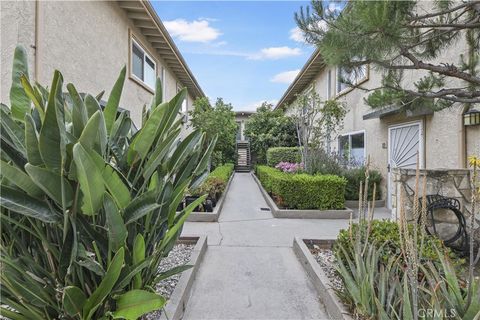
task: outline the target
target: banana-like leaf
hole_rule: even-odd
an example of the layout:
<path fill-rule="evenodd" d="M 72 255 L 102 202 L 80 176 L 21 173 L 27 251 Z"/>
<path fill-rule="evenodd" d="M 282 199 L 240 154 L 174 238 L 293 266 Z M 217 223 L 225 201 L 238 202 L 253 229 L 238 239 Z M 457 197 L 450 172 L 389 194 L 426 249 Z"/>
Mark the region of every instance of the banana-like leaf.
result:
<path fill-rule="evenodd" d="M 17 46 L 15 49 L 14 56 L 12 71 L 12 85 L 10 91 L 10 98 L 12 114 L 14 118 L 20 121 L 24 121 L 25 114 L 29 112 L 31 107 L 30 104 L 30 100 L 25 92 L 20 79 L 24 75 L 28 78 L 28 58 L 27 53 L 25 48 L 21 46 Z"/>
<path fill-rule="evenodd" d="M 152 103 L 150 107 L 150 111 L 154 109 L 163 102 L 163 88 L 161 79 L 158 77 L 157 76 L 156 82 L 155 91 L 154 95 L 152 99 Z"/>
<path fill-rule="evenodd" d="M 104 111 L 106 128 L 106 132 L 110 135 L 111 130 L 116 118 L 118 108 L 123 87 L 125 79 L 126 71 L 126 66 L 124 66 L 121 71 L 119 76 L 111 92 Z"/>
<path fill-rule="evenodd" d="M 173 226 L 169 228 L 162 241 L 159 247 L 159 251 L 162 251 L 166 247 L 173 241 L 175 240 L 175 237 L 192 211 L 206 199 L 206 194 L 205 196 L 200 197 L 193 202 L 189 205 L 180 213 L 180 217 L 177 221 Z"/>
<path fill-rule="evenodd" d="M 32 320 L 28 318 L 17 312 L 15 312 L 4 307 L 0 307 L 0 315 L 9 319 L 14 320 Z"/>
<path fill-rule="evenodd" d="M 60 221 L 60 216 L 52 211 L 48 205 L 44 202 L 29 196 L 23 192 L 16 190 L 6 186 L 2 186 L 2 191 L 0 194 L 0 205 L 5 208 L 17 213 L 30 217 L 34 218 L 46 223 L 54 223 Z"/>
<path fill-rule="evenodd" d="M 77 287 L 73 286 L 69 286 L 64 289 L 62 300 L 63 306 L 67 314 L 72 317 L 77 317 L 81 318 L 82 310 L 87 298 L 81 289 Z"/>
<path fill-rule="evenodd" d="M 177 266 L 171 269 L 161 273 L 157 276 L 155 277 L 154 282 L 153 280 L 154 285 L 165 279 L 172 277 L 172 276 L 190 269 L 194 266 L 192 265 L 180 265 L 182 266 Z"/>
<path fill-rule="evenodd" d="M 84 101 L 78 93 L 74 85 L 70 83 L 66 86 L 72 100 L 73 105 L 72 110 L 72 117 L 73 133 L 75 137 L 79 138 L 81 135 L 86 124 L 88 120 L 88 116 Z"/>
<path fill-rule="evenodd" d="M 92 294 L 86 301 L 83 307 L 82 313 L 85 320 L 91 319 L 97 309 L 104 299 L 111 294 L 111 291 L 118 279 L 124 262 L 124 249 L 120 248 L 115 255 L 111 262 L 103 279 L 99 285 L 96 289 Z"/>
<path fill-rule="evenodd" d="M 146 180 L 150 178 L 150 177 L 156 169 L 161 163 L 170 150 L 170 148 L 173 144 L 180 133 L 180 129 L 178 129 L 173 131 L 169 134 L 165 140 L 157 144 L 154 150 L 148 159 L 144 167 L 144 171 L 143 175 Z"/>
<path fill-rule="evenodd" d="M 43 121 L 45 114 L 44 108 L 45 109 L 43 98 L 39 90 L 35 90 L 30 83 L 27 76 L 26 75 L 22 75 L 20 79 L 21 83 L 26 94 L 31 101 L 32 101 L 42 120 Z M 28 111 L 25 115 L 29 114 Z"/>
<path fill-rule="evenodd" d="M 37 132 L 35 126 L 35 122 L 30 114 L 26 114 L 25 119 L 25 135 L 26 155 L 29 163 L 36 166 L 43 165 L 43 161 L 40 154 L 39 147 L 38 137 Z"/>
<path fill-rule="evenodd" d="M 84 99 L 85 106 L 87 110 L 88 119 L 89 118 L 98 111 L 100 110 L 101 112 L 101 108 L 96 98 L 95 98 L 89 94 L 87 94 Z"/>
<path fill-rule="evenodd" d="M 104 210 L 106 215 L 106 220 L 108 236 L 110 245 L 113 251 L 118 251 L 125 243 L 127 236 L 127 229 L 120 213 L 112 198 L 107 194 L 106 194 L 103 201 Z"/>
<path fill-rule="evenodd" d="M 129 191 L 128 187 L 124 184 L 122 180 L 116 171 L 108 164 L 103 171 L 103 176 L 104 182 L 109 192 L 115 201 L 115 202 L 120 209 L 125 209 L 131 201 L 130 191 Z"/>
<path fill-rule="evenodd" d="M 61 140 L 60 130 L 58 126 L 56 106 L 57 102 L 57 95 L 62 95 L 62 90 L 63 78 L 59 71 L 55 71 L 46 111 L 43 125 L 40 132 L 39 141 L 39 148 L 41 156 L 46 167 L 56 172 L 60 172 L 62 164 L 61 145 L 62 141 Z"/>
<path fill-rule="evenodd" d="M 153 311 L 160 309 L 165 305 L 166 301 L 163 297 L 155 293 L 150 292 L 142 290 L 132 290 L 128 292 L 119 296 L 117 300 L 117 310 L 113 314 L 114 319 L 118 319 L 135 320 L 147 313 Z"/>
<path fill-rule="evenodd" d="M 17 123 L 14 120 L 5 110 L 1 109 L 0 114 L 0 120 L 2 131 L 2 136 L 7 135 L 10 141 L 12 146 L 20 153 L 25 157 L 26 153 L 24 141 L 25 141 L 25 133 L 23 128 Z"/>
<path fill-rule="evenodd" d="M 77 175 L 83 196 L 82 212 L 87 215 L 93 215 L 97 214 L 100 207 L 101 207 L 105 190 L 105 185 L 104 185 L 102 172 L 92 158 L 81 144 L 77 143 L 73 148 L 73 157 L 77 170 Z"/>
<path fill-rule="evenodd" d="M 42 189 L 45 193 L 59 204 L 62 205 L 62 178 L 63 180 L 63 190 L 65 198 L 65 205 L 70 206 L 73 200 L 73 190 L 70 184 L 65 178 L 58 174 L 54 172 L 47 169 L 28 164 L 24 167 L 28 174 L 38 187 Z"/>
<path fill-rule="evenodd" d="M 142 235 L 138 234 L 135 239 L 133 249 L 133 265 L 138 264 L 145 260 L 145 241 Z M 141 288 L 142 284 L 142 281 L 141 274 L 137 274 L 134 276 L 133 289 L 137 289 Z"/>
<path fill-rule="evenodd" d="M 194 148 L 198 145 L 201 138 L 202 134 L 197 130 L 188 135 L 180 144 L 176 149 L 169 161 L 168 165 L 170 170 L 172 170 L 176 167 L 181 165 L 185 159 L 189 156 Z"/>
<path fill-rule="evenodd" d="M 130 146 L 129 159 L 129 164 L 131 164 L 133 160 L 133 152 L 136 151 L 143 160 L 147 155 L 151 148 L 153 143 L 157 137 L 157 134 L 162 117 L 164 117 L 167 110 L 168 102 L 157 107 L 152 113 L 139 133 L 135 138 Z"/>
<path fill-rule="evenodd" d="M 207 148 L 206 152 L 203 155 L 196 168 L 194 172 L 196 174 L 194 175 L 199 175 L 203 173 L 207 168 L 212 154 L 218 139 L 218 135 L 215 135 L 214 139 L 212 140 Z"/>
<path fill-rule="evenodd" d="M 44 193 L 32 180 L 29 175 L 28 175 L 23 171 L 14 166 L 11 165 L 0 159 L 0 174 L 6 178 L 12 183 L 30 195 L 34 197 L 41 197 Z"/>
<path fill-rule="evenodd" d="M 101 111 L 97 111 L 91 116 L 86 125 L 78 141 L 82 144 L 82 146 L 88 149 L 92 149 L 96 151 L 100 155 L 104 154 L 107 141 L 105 122 L 103 115 Z"/>
<path fill-rule="evenodd" d="M 160 137 L 164 136 L 167 130 L 174 130 L 182 123 L 182 119 L 178 119 L 176 123 L 172 125 L 177 118 L 181 108 L 183 102 L 186 98 L 187 92 L 186 88 L 182 88 L 173 99 L 168 102 L 168 110 L 165 116 L 159 126 L 159 130 L 156 134 Z"/>
<path fill-rule="evenodd" d="M 132 206 L 127 207 L 125 210 L 125 224 L 130 224 L 143 217 L 154 210 L 159 208 L 162 206 L 159 204 L 154 202 L 150 202 L 148 203 L 132 203 Z"/>
<path fill-rule="evenodd" d="M 152 263 L 153 257 L 154 256 L 150 256 L 138 264 L 134 264 L 129 268 L 125 268 L 123 269 L 118 281 L 113 290 L 117 290 L 122 289 L 128 285 L 129 285 L 134 276 L 141 272 L 144 269 Z"/>
<path fill-rule="evenodd" d="M 77 238 L 77 233 L 76 226 L 73 220 L 68 220 L 69 224 L 65 225 L 68 229 L 63 231 L 67 234 L 66 235 L 61 250 L 60 256 L 59 267 L 59 274 L 60 278 L 64 278 L 69 273 L 69 269 L 73 262 L 77 256 L 77 245 L 78 247 Z"/>

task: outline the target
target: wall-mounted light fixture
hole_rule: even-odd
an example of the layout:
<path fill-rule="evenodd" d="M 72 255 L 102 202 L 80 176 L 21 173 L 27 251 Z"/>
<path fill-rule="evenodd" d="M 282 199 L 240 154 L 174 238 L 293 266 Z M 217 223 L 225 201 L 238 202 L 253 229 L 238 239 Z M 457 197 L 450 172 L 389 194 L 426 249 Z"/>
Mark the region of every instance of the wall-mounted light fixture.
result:
<path fill-rule="evenodd" d="M 463 117 L 464 121 L 464 125 L 467 126 L 480 125 L 480 111 L 475 109 L 470 109 L 470 110 L 465 113 L 464 113 Z"/>

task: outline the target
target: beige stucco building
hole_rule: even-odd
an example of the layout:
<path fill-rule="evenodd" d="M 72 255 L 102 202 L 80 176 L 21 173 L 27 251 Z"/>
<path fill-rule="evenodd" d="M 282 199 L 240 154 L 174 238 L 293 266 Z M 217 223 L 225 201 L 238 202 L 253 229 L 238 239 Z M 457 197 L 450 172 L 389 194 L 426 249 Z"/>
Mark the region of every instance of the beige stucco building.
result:
<path fill-rule="evenodd" d="M 164 98 L 171 99 L 182 87 L 187 87 L 189 95 L 182 108 L 185 118 L 195 98 L 204 96 L 203 92 L 179 51 L 161 21 L 148 1 L 1 1 L 1 82 L 0 101 L 8 104 L 11 81 L 11 70 L 15 45 L 22 45 L 28 50 L 30 78 L 44 85 L 49 85 L 55 69 L 61 70 L 65 83 L 73 83 L 79 92 L 97 94 L 104 89 L 106 98 L 123 66 L 127 65 L 127 76 L 120 104 L 121 108 L 128 109 L 137 127 L 141 125 L 142 106 L 150 102 L 156 77 L 160 77 L 163 81 Z"/>
<path fill-rule="evenodd" d="M 297 95 L 308 90 L 315 90 L 323 101 L 330 99 L 337 99 L 343 102 L 348 110 L 341 130 L 331 145 L 333 151 L 346 154 L 362 162 L 369 156 L 372 168 L 380 171 L 384 177 L 383 190 L 384 197 L 387 201 L 387 206 L 391 207 L 391 196 L 392 184 L 391 169 L 395 167 L 400 168 L 415 168 L 417 153 L 420 159 L 420 167 L 427 169 L 451 169 L 466 168 L 467 155 L 480 154 L 480 126 L 465 126 L 463 122 L 463 106 L 457 106 L 434 112 L 429 108 L 410 110 L 394 106 L 386 109 L 375 110 L 365 104 L 364 99 L 369 93 L 357 88 L 352 88 L 342 84 L 338 76 L 339 68 L 326 65 L 317 49 L 310 58 L 279 101 L 276 108 L 281 108 L 288 112 Z M 370 89 L 380 86 L 382 77 L 380 73 L 366 67 L 363 71 L 363 77 L 357 79 L 357 83 L 362 83 L 362 87 Z M 462 45 L 459 43 L 442 58 L 446 61 L 458 61 L 459 54 L 462 53 Z M 407 83 L 413 83 L 422 75 L 418 70 L 406 75 Z"/>

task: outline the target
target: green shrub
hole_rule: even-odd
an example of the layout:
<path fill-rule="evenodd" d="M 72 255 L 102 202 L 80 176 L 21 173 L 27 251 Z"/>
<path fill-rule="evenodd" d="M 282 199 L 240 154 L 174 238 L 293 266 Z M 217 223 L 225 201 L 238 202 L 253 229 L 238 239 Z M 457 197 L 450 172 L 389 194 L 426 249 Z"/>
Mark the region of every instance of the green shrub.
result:
<path fill-rule="evenodd" d="M 282 162 L 299 163 L 302 161 L 300 151 L 298 147 L 276 147 L 267 149 L 267 165 L 271 167 L 275 167 L 278 163 Z"/>
<path fill-rule="evenodd" d="M 345 196 L 346 200 L 359 200 L 359 190 L 361 181 L 365 182 L 365 167 L 361 167 L 359 168 L 345 169 L 341 171 L 340 175 L 344 177 L 348 181 L 345 189 Z M 373 187 L 376 183 L 376 200 L 381 200 L 382 196 L 380 185 L 381 185 L 382 179 L 381 173 L 375 170 L 369 170 L 369 177 L 368 200 L 371 200 L 373 196 Z"/>
<path fill-rule="evenodd" d="M 346 180 L 340 177 L 333 175 L 319 175 L 297 174 L 285 173 L 273 168 L 266 166 L 257 166 L 257 175 L 263 186 L 267 191 L 277 198 L 279 204 L 291 209 L 317 209 L 321 210 L 332 209 L 343 209 L 345 205 L 344 191 Z"/>
<path fill-rule="evenodd" d="M 193 190 L 192 190 L 191 194 L 195 196 L 199 196 L 207 194 L 210 198 L 217 199 L 219 195 L 223 194 L 227 184 L 232 174 L 234 169 L 234 164 L 229 163 L 216 168 L 212 171 L 208 176 L 204 183 L 199 187 Z"/>
<path fill-rule="evenodd" d="M 394 221 L 382 220 L 373 220 L 371 223 L 371 228 L 369 236 L 369 243 L 375 244 L 378 249 L 383 245 L 381 257 L 381 261 L 386 263 L 390 257 L 400 254 L 401 246 L 399 227 L 398 223 Z M 440 263 L 438 254 L 435 248 L 443 248 L 447 255 L 449 256 L 460 265 L 464 263 L 464 260 L 458 258 L 449 248 L 445 247 L 440 239 L 434 236 L 425 235 L 422 256 L 429 261 Z M 340 245 L 350 253 L 353 242 L 350 236 L 350 232 L 348 229 L 340 231 L 333 249 L 336 253 L 341 255 L 339 248 Z M 352 238 L 355 239 L 355 236 L 358 229 L 358 224 L 352 224 Z M 360 229 L 365 233 L 366 227 Z M 420 248 L 420 242 L 417 247 Z"/>
<path fill-rule="evenodd" d="M 199 199 L 177 215 L 176 209 L 188 187 L 202 182 L 214 144 L 212 141 L 206 152 L 202 147 L 206 136 L 195 130 L 180 142 L 181 123 L 176 118 L 187 93 L 184 88 L 170 102 L 162 102 L 161 85 L 158 79 L 151 105 L 145 113 L 143 126 L 134 134 L 128 112 L 121 112 L 118 108 L 126 73 L 125 67 L 112 89 L 105 108 L 101 108 L 97 98 L 90 95 L 80 96 L 72 84 L 67 84 L 68 94 L 64 90 L 61 72 L 55 71 L 50 90 L 29 81 L 25 49 L 20 47 L 15 50 L 10 108 L 2 104 L 0 108 L 1 130 L 1 248 L 0 255 L 2 304 L 0 314 L 11 319 L 105 319 L 109 318 L 136 319 L 148 312 L 162 308 L 167 300 L 151 291 L 161 279 L 182 271 L 182 267 L 158 274 L 158 266 L 174 245 L 184 222 L 190 213 L 204 198 Z"/>

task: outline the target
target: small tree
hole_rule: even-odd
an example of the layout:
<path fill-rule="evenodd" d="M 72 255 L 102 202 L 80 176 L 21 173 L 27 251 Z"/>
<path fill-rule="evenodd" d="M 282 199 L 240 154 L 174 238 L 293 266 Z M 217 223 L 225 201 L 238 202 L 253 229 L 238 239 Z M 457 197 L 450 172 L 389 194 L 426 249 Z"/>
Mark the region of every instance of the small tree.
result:
<path fill-rule="evenodd" d="M 292 117 L 295 122 L 297 132 L 298 142 L 302 156 L 302 161 L 307 172 L 313 173 L 310 164 L 314 153 L 312 151 L 321 150 L 325 150 L 328 154 L 331 153 L 331 141 L 336 138 L 336 134 L 342 126 L 346 111 L 343 105 L 335 100 L 322 101 L 319 95 L 313 89 L 299 95 L 292 106 L 294 113 Z"/>
<path fill-rule="evenodd" d="M 256 113 L 251 116 L 246 124 L 245 133 L 250 140 L 250 145 L 252 152 L 256 157 L 258 163 L 266 163 L 266 151 L 272 147 L 288 147 L 297 146 L 297 142 L 295 125 L 293 121 L 290 117 L 285 116 L 281 110 L 273 110 L 273 106 L 265 102 L 258 108 Z"/>
<path fill-rule="evenodd" d="M 225 103 L 222 98 L 217 98 L 215 105 L 212 106 L 207 97 L 197 99 L 194 103 L 194 109 L 189 113 L 191 118 L 190 120 L 191 124 L 195 129 L 199 129 L 206 133 L 207 141 L 212 141 L 217 135 L 218 137 L 212 159 L 213 165 L 216 166 L 229 162 L 233 162 L 235 158 L 235 138 L 237 129 L 237 125 L 235 121 L 235 114 L 232 105 L 229 103 Z"/>
<path fill-rule="evenodd" d="M 372 92 L 365 101 L 372 107 L 381 107 L 395 104 L 413 107 L 428 105 L 436 109 L 445 108 L 456 102 L 465 103 L 467 107 L 474 103 L 480 103 L 480 79 L 478 75 L 480 62 L 480 1 L 370 1 L 362 0 L 349 2 L 343 12 L 332 10 L 320 0 L 313 0 L 311 6 L 294 15 L 298 25 L 305 34 L 307 41 L 318 46 L 323 57 L 329 65 L 338 65 L 351 74 L 359 71 L 361 66 L 369 65 L 383 74 L 383 81 L 378 88 L 368 89 Z M 459 51 L 457 57 L 453 59 L 448 53 L 463 37 L 467 47 L 466 52 Z M 414 83 L 404 80 L 404 73 L 412 70 L 420 70 L 419 79 Z M 349 84 L 359 87 L 355 82 Z"/>

